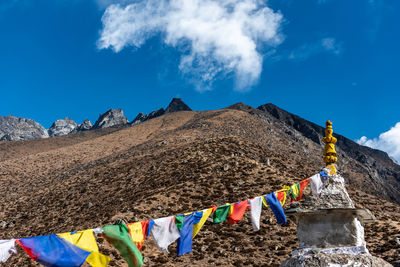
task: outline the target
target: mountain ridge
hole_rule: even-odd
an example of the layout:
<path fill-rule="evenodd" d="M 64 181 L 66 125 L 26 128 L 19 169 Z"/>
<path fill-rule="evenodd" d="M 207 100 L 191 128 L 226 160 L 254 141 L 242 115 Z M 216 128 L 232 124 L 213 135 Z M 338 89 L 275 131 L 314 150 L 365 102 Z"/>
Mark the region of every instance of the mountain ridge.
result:
<path fill-rule="evenodd" d="M 11 141 L 30 140 L 40 138 L 45 138 L 73 134 L 77 132 L 114 127 L 122 127 L 126 125 L 133 125 L 170 113 L 181 111 L 191 111 L 191 108 L 187 105 L 179 98 L 173 98 L 166 109 L 162 108 L 155 110 L 148 114 L 139 113 L 131 123 L 124 115 L 122 109 L 110 109 L 105 112 L 100 114 L 94 125 L 91 124 L 90 120 L 85 119 L 79 126 L 75 121 L 68 117 L 54 121 L 50 128 L 46 130 L 43 126 L 31 119 L 26 119 L 19 117 L 14 117 L 13 115 L 5 116 L 0 116 L 0 141 Z"/>

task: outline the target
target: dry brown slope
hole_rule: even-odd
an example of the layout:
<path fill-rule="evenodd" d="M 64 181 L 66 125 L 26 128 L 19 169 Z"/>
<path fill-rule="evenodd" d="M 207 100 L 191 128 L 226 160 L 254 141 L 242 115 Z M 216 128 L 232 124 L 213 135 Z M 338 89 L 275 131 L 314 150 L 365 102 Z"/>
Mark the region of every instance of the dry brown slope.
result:
<path fill-rule="evenodd" d="M 240 111 L 227 110 L 201 112 L 182 112 L 166 115 L 114 133 L 74 145 L 11 160 L 0 162 L 2 172 L 0 194 L 7 197 L 2 203 L 0 213 L 6 224 L 0 238 L 46 234 L 90 228 L 109 224 L 121 217 L 133 221 L 160 217 L 248 198 L 278 189 L 284 184 L 288 184 L 310 176 L 323 166 L 319 155 L 321 149 L 306 140 L 291 138 L 277 126 Z M 190 263 L 194 265 L 233 265 L 276 266 L 297 246 L 295 227 L 292 221 L 283 226 L 277 225 L 270 212 L 263 212 L 262 231 L 254 233 L 247 217 L 237 225 L 213 225 L 208 223 L 195 240 L 193 254 L 177 257 L 173 254 L 167 256 L 157 250 L 151 241 L 147 243 L 143 251 L 149 266 L 158 264 L 179 265 Z M 378 224 L 367 229 L 367 238 L 371 245 L 371 252 L 382 256 L 391 261 L 395 260 L 398 255 L 395 238 L 399 236 L 399 223 L 395 216 L 400 213 L 398 206 L 356 190 L 350 185 L 350 192 L 355 201 L 371 209 L 378 218 Z M 116 259 L 111 266 L 123 266 L 123 262 L 115 252 L 100 239 L 102 251 Z M 30 264 L 29 258 L 21 255 L 9 264 Z"/>
<path fill-rule="evenodd" d="M 43 139 L 26 140 L 18 141 L 0 141 L 0 162 L 10 159 L 14 159 L 20 157 L 27 156 L 31 154 L 35 154 L 52 150 L 68 146 L 87 141 L 94 138 L 112 133 L 119 130 L 125 126 L 120 127 L 116 127 L 100 129 L 88 131 L 79 132 L 62 136 L 54 137 Z"/>

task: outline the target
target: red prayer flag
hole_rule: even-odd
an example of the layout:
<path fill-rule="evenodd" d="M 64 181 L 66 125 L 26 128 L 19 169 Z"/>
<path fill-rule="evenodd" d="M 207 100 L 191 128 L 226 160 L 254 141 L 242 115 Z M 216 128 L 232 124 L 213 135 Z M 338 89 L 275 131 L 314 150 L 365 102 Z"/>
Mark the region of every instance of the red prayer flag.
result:
<path fill-rule="evenodd" d="M 233 205 L 233 209 L 232 214 L 229 215 L 227 219 L 230 224 L 234 224 L 242 220 L 242 218 L 247 208 L 248 204 L 248 200 L 245 200 L 238 203 L 234 203 Z"/>
<path fill-rule="evenodd" d="M 301 199 L 304 188 L 306 187 L 309 182 L 310 178 L 304 180 L 300 182 L 299 183 L 300 187 L 299 194 L 298 198 L 295 200 L 299 200 Z"/>

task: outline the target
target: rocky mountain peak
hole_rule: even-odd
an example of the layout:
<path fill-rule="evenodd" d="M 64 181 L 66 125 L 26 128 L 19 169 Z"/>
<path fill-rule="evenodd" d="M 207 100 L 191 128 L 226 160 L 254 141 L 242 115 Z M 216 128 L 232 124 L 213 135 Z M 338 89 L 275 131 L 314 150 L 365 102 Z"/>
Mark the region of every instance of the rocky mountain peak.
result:
<path fill-rule="evenodd" d="M 159 108 L 161 109 L 153 111 L 148 115 L 147 120 L 155 118 L 161 116 L 165 114 L 165 112 L 164 108 Z"/>
<path fill-rule="evenodd" d="M 165 113 L 169 113 L 181 111 L 192 111 L 192 109 L 183 102 L 181 98 L 173 98 L 168 107 L 166 108 Z"/>
<path fill-rule="evenodd" d="M 77 127 L 77 131 L 83 131 L 90 130 L 92 127 L 92 122 L 91 124 L 90 120 L 87 119 L 85 120 Z"/>
<path fill-rule="evenodd" d="M 30 139 L 45 138 L 49 137 L 47 130 L 42 126 L 38 123 L 30 119 L 27 119 L 10 115 L 4 117 L 0 115 L 0 141 L 3 140 L 13 141 Z"/>
<path fill-rule="evenodd" d="M 254 112 L 255 110 L 254 108 L 241 102 L 239 102 L 237 103 L 229 106 L 225 109 L 231 109 L 243 111 L 250 112 Z"/>
<path fill-rule="evenodd" d="M 172 100 L 166 109 L 162 108 L 153 111 L 148 114 L 144 114 L 140 112 L 131 123 L 131 125 L 135 125 L 142 122 L 161 116 L 165 114 L 170 113 L 181 111 L 192 111 L 192 109 L 183 102 L 181 98 L 173 98 Z"/>
<path fill-rule="evenodd" d="M 127 118 L 124 115 L 122 109 L 111 109 L 106 112 L 107 113 L 100 114 L 99 118 L 98 119 L 95 123 L 93 127 L 93 129 L 107 128 L 109 127 L 127 124 L 128 122 Z"/>
<path fill-rule="evenodd" d="M 60 119 L 55 121 L 49 129 L 48 132 L 49 136 L 53 137 L 56 136 L 66 135 L 71 133 L 75 131 L 78 126 L 78 124 L 70 118 L 68 117 L 64 118 L 66 119 Z"/>
<path fill-rule="evenodd" d="M 317 144 L 321 144 L 321 140 L 324 133 L 324 128 L 318 125 L 304 119 L 296 115 L 290 113 L 274 105 L 274 104 L 269 103 L 260 106 L 256 108 L 262 111 L 268 113 L 280 121 L 289 126 L 292 127 Z"/>
<path fill-rule="evenodd" d="M 148 115 L 146 114 L 142 114 L 144 113 L 140 112 L 131 123 L 133 125 L 135 125 L 139 123 L 147 120 L 148 119 Z"/>

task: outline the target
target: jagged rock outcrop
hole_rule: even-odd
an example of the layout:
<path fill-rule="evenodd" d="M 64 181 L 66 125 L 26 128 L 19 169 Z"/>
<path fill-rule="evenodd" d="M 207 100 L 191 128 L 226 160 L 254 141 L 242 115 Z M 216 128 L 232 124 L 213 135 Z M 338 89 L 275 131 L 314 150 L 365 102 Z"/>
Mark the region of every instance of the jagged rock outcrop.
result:
<path fill-rule="evenodd" d="M 77 127 L 76 131 L 83 131 L 90 130 L 92 127 L 92 123 L 90 122 L 91 121 L 87 119 L 85 120 Z"/>
<path fill-rule="evenodd" d="M 148 115 L 147 120 L 155 118 L 161 116 L 165 114 L 165 112 L 164 108 L 159 108 L 161 109 L 153 111 Z"/>
<path fill-rule="evenodd" d="M 173 98 L 172 100 L 166 109 L 162 108 L 158 110 L 153 111 L 149 114 L 144 114 L 140 112 L 131 123 L 131 125 L 135 125 L 142 122 L 161 116 L 165 114 L 170 113 L 181 111 L 192 111 L 192 109 L 184 103 L 181 99 L 182 98 Z"/>
<path fill-rule="evenodd" d="M 142 122 L 147 120 L 148 116 L 147 114 L 142 114 L 144 113 L 140 112 L 131 123 L 133 125 L 135 125 Z"/>
<path fill-rule="evenodd" d="M 122 109 L 110 109 L 105 113 L 100 115 L 98 119 L 95 123 L 92 129 L 96 129 L 105 128 L 122 125 L 127 124 L 128 122 L 127 118 L 123 115 L 123 113 Z"/>
<path fill-rule="evenodd" d="M 139 113 L 131 123 L 131 125 L 135 125 L 142 122 L 155 118 L 161 116 L 165 114 L 165 112 L 164 108 L 160 108 L 159 110 L 152 111 L 152 112 L 148 114 L 144 114 L 141 112 Z"/>
<path fill-rule="evenodd" d="M 9 115 L 4 117 L 0 115 L 0 141 L 5 140 L 10 141 L 25 140 L 32 139 L 45 138 L 49 137 L 47 130 L 42 126 L 38 123 L 33 120 Z"/>
<path fill-rule="evenodd" d="M 192 111 L 192 109 L 184 103 L 181 99 L 182 98 L 173 98 L 169 105 L 165 110 L 165 113 L 169 113 L 181 111 Z"/>
<path fill-rule="evenodd" d="M 49 129 L 48 132 L 49 136 L 53 137 L 57 136 L 66 135 L 71 133 L 75 131 L 78 126 L 78 124 L 70 118 L 68 117 L 64 118 L 66 119 L 60 119 L 55 121 Z"/>

